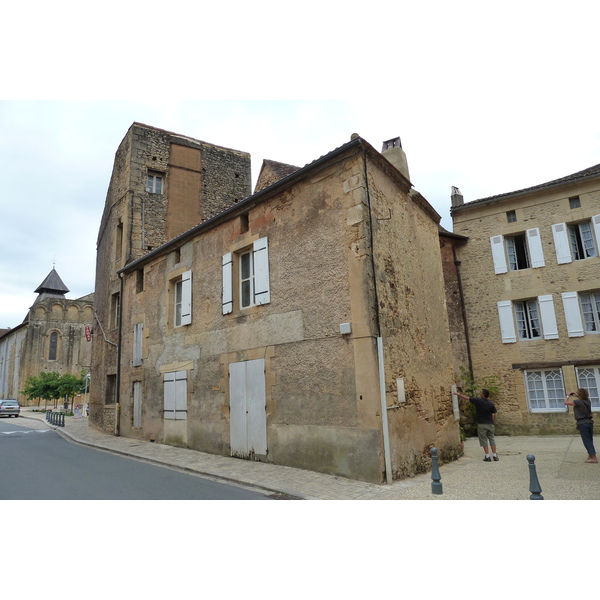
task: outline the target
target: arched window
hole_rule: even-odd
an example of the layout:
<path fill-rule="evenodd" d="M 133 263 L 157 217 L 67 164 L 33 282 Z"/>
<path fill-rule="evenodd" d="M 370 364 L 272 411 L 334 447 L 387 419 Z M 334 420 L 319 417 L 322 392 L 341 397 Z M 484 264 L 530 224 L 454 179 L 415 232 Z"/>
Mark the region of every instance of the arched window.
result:
<path fill-rule="evenodd" d="M 50 334 L 49 352 L 48 359 L 51 360 L 57 360 L 58 335 L 58 332 L 54 331 Z"/>

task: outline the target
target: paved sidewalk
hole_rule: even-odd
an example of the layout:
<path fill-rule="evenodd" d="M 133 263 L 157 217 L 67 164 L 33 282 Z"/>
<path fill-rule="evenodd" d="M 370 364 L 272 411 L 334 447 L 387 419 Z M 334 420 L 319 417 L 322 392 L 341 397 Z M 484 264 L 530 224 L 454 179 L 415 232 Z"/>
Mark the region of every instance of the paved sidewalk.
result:
<path fill-rule="evenodd" d="M 457 461 L 440 467 L 443 494 L 433 495 L 431 473 L 395 482 L 390 485 L 377 485 L 294 468 L 208 454 L 187 449 L 106 434 L 88 426 L 88 418 L 65 417 L 65 427 L 51 426 L 45 419 L 45 414 L 22 407 L 19 425 L 37 429 L 54 429 L 62 436 L 74 442 L 157 464 L 176 468 L 219 481 L 257 489 L 273 494 L 311 500 L 529 500 L 530 472 L 527 454 L 534 454 L 537 475 L 544 500 L 600 500 L 600 464 L 588 464 L 583 461 L 588 457 L 578 434 L 567 436 L 539 436 L 497 437 L 499 462 L 483 463 L 483 454 L 476 438 L 466 439 L 464 456 Z"/>

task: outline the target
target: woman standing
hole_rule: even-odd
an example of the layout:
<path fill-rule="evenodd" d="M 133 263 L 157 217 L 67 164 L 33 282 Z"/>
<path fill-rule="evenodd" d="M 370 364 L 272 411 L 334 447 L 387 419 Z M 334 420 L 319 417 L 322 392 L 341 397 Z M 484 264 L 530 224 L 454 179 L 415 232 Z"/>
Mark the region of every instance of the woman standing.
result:
<path fill-rule="evenodd" d="M 589 455 L 585 463 L 598 463 L 595 448 L 593 442 L 593 423 L 591 407 L 591 403 L 587 389 L 580 388 L 576 393 L 570 393 L 565 400 L 563 404 L 574 407 L 574 416 L 576 420 L 576 426 L 580 433 L 584 445 Z"/>

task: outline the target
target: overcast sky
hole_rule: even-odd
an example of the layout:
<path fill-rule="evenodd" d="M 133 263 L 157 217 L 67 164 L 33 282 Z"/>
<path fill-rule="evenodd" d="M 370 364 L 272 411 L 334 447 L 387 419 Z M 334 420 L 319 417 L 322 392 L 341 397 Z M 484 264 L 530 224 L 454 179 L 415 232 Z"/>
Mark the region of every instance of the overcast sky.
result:
<path fill-rule="evenodd" d="M 561 12 L 542 3 L 506 3 L 495 13 L 486 3 L 450 2 L 407 3 L 374 1 L 368 10 L 332 10 L 329 4 L 306 2 L 302 13 L 260 29 L 250 23 L 258 10 L 277 6 L 271 2 L 229 3 L 227 9 L 209 8 L 200 23 L 190 17 L 176 0 L 173 12 L 161 17 L 162 37 L 144 33 L 154 21 L 148 16 L 123 18 L 112 30 L 109 15 L 96 15 L 93 30 L 55 22 L 51 32 L 41 23 L 30 23 L 27 40 L 12 31 L 0 43 L 3 56 L 13 53 L 0 86 L 0 159 L 2 174 L 0 205 L 0 328 L 19 325 L 36 297 L 34 291 L 54 266 L 75 299 L 93 291 L 97 233 L 117 147 L 134 120 L 251 154 L 254 182 L 264 158 L 302 166 L 345 143 L 355 131 L 380 151 L 383 141 L 400 135 L 408 161 L 412 183 L 442 216 L 441 225 L 452 231 L 449 211 L 451 186 L 458 186 L 467 201 L 542 183 L 600 163 L 600 124 L 598 119 L 597 36 L 591 2 L 573 2 Z M 26 9 L 10 8 L 13 17 L 24 19 Z M 343 98 L 339 100 L 291 100 L 299 98 Z"/>

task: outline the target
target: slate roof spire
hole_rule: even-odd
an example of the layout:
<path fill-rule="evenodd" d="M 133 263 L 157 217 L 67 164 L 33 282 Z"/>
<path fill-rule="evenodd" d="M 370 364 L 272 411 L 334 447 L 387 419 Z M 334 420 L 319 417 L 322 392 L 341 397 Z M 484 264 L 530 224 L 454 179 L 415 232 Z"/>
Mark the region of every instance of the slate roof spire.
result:
<path fill-rule="evenodd" d="M 65 294 L 70 291 L 63 282 L 54 267 L 34 292 L 40 294 L 36 300 L 37 302 L 47 297 L 64 297 Z"/>

